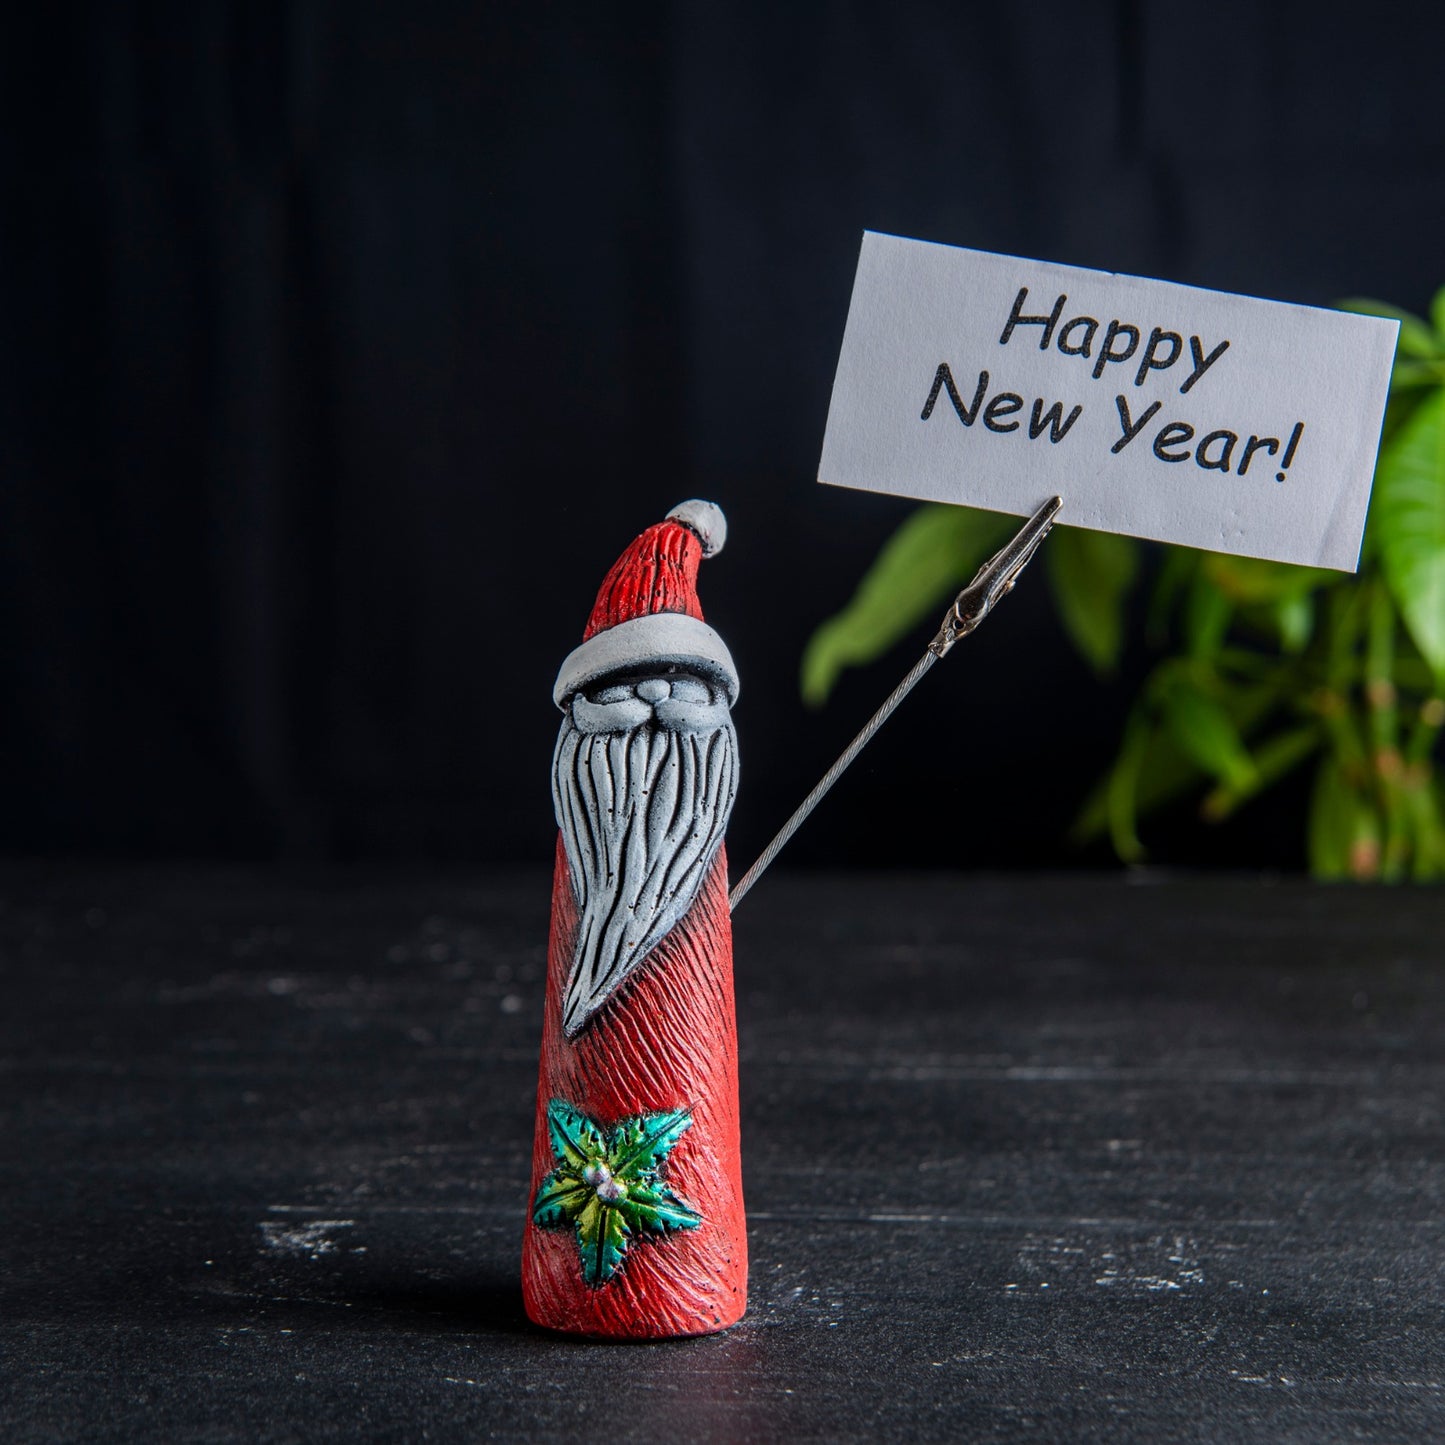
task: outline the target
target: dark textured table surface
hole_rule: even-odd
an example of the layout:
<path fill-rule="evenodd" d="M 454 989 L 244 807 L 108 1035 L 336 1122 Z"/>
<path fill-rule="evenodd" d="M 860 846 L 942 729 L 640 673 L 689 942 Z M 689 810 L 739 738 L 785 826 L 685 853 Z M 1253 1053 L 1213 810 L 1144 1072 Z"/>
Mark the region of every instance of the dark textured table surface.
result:
<path fill-rule="evenodd" d="M 0 1043 L 0 1439 L 181 1441 L 858 1439 L 1411 1440 L 1445 1436 L 1445 1143 L 1445 893 L 1318 890 L 1297 882 L 769 878 L 739 911 L 737 965 L 753 1286 L 746 1322 L 719 1338 L 609 1347 L 545 1336 L 524 1322 L 516 1277 L 532 1125 L 547 896 L 545 875 L 397 876 L 8 868 L 0 876 L 5 1005 Z"/>

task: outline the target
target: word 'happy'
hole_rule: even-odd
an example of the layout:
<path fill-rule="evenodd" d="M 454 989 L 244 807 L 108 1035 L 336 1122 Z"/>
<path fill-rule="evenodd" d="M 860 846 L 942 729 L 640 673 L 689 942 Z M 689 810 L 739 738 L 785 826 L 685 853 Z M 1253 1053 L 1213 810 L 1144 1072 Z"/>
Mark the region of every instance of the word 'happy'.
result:
<path fill-rule="evenodd" d="M 1007 345 L 1017 328 L 1037 325 L 1043 329 L 1038 348 L 1047 352 L 1057 330 L 1057 349 L 1064 355 L 1092 358 L 1094 342 L 1101 323 L 1091 316 L 1077 316 L 1058 327 L 1068 296 L 1060 293 L 1050 314 L 1026 316 L 1021 312 L 1028 295 L 1027 287 L 1020 287 L 998 344 Z M 1113 319 L 1108 322 L 1091 373 L 1094 380 L 1100 379 L 1107 365 L 1129 362 L 1139 348 L 1143 328 L 1130 322 Z M 1152 371 L 1168 370 L 1181 358 L 1184 348 L 1183 334 L 1155 326 L 1151 330 L 1134 378 L 1134 386 L 1142 386 Z M 1186 395 L 1231 345 L 1226 338 L 1206 354 L 1201 337 L 1192 334 L 1188 339 L 1193 368 L 1178 390 Z"/>

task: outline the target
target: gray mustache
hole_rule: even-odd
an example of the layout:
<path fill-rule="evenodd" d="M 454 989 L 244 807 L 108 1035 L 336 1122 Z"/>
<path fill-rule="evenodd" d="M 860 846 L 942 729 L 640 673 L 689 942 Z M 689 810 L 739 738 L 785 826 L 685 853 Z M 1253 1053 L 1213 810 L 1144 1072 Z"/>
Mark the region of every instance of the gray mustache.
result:
<path fill-rule="evenodd" d="M 571 716 L 578 729 L 585 733 L 605 733 L 631 730 L 655 720 L 662 728 L 679 732 L 710 732 L 728 723 L 731 718 L 726 703 L 698 703 L 669 697 L 654 704 L 637 697 L 629 697 L 610 703 L 593 703 L 580 693 L 571 702 Z"/>
<path fill-rule="evenodd" d="M 567 715 L 560 730 L 553 763 L 554 804 L 579 910 L 577 940 L 563 1000 L 563 1028 L 568 1037 L 576 1036 L 690 908 L 722 842 L 737 787 L 737 742 L 726 706 L 672 702 L 694 721 L 699 713 L 721 714 L 721 723 L 704 730 L 659 725 L 665 702 L 657 706 L 657 724 L 652 723 L 653 709 L 633 698 L 603 705 L 585 704 L 617 719 L 623 709 L 642 708 L 645 721 L 629 730 L 586 731 Z"/>

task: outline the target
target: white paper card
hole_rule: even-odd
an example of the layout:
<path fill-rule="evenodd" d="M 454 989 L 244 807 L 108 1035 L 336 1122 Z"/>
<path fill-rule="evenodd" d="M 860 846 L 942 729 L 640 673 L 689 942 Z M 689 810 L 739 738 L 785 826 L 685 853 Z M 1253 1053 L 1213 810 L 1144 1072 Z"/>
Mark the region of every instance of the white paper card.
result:
<path fill-rule="evenodd" d="M 1146 279 L 1015 258 L 868 232 L 864 236 L 819 466 L 819 482 L 1027 515 L 1053 493 L 1064 498 L 1060 522 L 1229 553 L 1350 570 L 1356 569 L 1398 328 L 1389 320 L 1256 299 Z"/>

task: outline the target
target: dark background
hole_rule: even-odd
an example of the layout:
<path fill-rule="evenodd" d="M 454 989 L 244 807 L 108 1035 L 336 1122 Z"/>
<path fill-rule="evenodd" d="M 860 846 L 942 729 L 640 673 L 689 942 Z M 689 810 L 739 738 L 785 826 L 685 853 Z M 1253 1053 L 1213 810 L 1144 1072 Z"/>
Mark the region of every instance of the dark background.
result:
<path fill-rule="evenodd" d="M 1315 304 L 1365 292 L 1420 310 L 1445 276 L 1444 7 L 1231 3 L 580 6 L 561 10 L 478 3 L 117 4 L 28 8 L 0 43 L 0 647 L 0 850 L 105 855 L 546 859 L 550 848 L 551 680 L 620 546 L 685 496 L 716 498 L 732 524 L 728 550 L 703 569 L 702 600 L 742 667 L 743 784 L 731 838 L 736 863 L 747 861 L 907 665 L 927 634 L 845 683 L 819 716 L 797 701 L 797 660 L 810 630 L 839 604 L 909 503 L 819 488 L 812 482 L 861 230 L 873 229 Z M 1054 865 L 1075 858 L 1063 836 L 1082 795 L 1108 761 L 1141 655 L 1114 686 L 1096 685 L 1062 639 L 1041 578 L 1033 579 L 890 726 L 789 855 L 793 863 Z M 1207 836 L 1185 808 L 1152 830 L 1158 860 L 1299 866 L 1303 781 Z"/>

